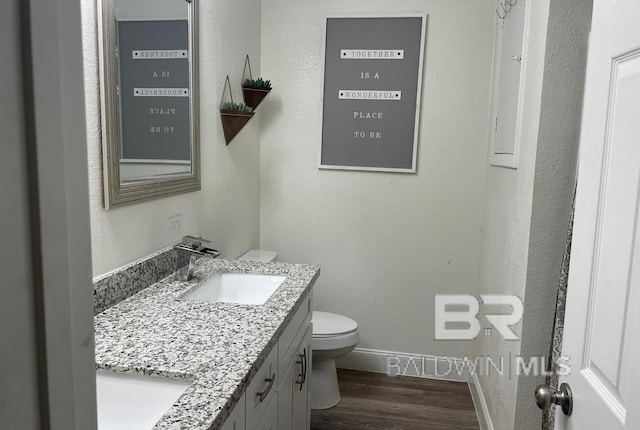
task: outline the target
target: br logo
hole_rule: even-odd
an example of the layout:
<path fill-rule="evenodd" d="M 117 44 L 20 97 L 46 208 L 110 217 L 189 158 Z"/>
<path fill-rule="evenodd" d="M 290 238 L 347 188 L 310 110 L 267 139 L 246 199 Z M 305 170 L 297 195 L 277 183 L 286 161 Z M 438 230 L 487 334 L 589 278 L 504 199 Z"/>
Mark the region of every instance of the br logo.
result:
<path fill-rule="evenodd" d="M 521 321 L 523 314 L 523 302 L 515 295 L 480 295 L 480 300 L 472 295 L 461 294 L 457 295 L 435 295 L 435 340 L 471 340 L 478 336 L 482 328 L 479 317 L 481 306 L 485 307 L 490 306 L 494 309 L 499 309 L 502 313 L 493 313 L 483 312 L 484 317 L 500 334 L 505 340 L 519 340 L 518 336 L 510 327 Z M 485 328 L 485 333 L 491 334 L 491 328 Z"/>

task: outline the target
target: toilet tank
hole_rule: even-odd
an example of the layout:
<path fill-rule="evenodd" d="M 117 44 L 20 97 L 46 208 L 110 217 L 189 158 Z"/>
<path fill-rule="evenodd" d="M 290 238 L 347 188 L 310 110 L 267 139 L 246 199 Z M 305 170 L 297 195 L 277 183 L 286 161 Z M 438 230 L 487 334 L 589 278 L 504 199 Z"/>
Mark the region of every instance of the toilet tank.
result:
<path fill-rule="evenodd" d="M 238 260 L 243 261 L 255 261 L 263 263 L 273 262 L 277 261 L 277 256 L 278 256 L 277 252 L 273 251 L 265 250 L 251 249 L 244 254 L 239 257 Z"/>

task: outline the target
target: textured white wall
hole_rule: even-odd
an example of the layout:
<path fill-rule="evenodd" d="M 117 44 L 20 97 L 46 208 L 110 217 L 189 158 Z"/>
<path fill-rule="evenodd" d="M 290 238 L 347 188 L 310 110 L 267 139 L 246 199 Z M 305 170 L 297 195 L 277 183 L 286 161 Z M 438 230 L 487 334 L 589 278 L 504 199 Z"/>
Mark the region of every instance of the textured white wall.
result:
<path fill-rule="evenodd" d="M 253 59 L 254 73 L 260 70 L 260 0 L 228 0 L 212 2 L 200 1 L 200 80 L 202 187 L 200 191 L 105 211 L 102 205 L 102 164 L 97 52 L 97 34 L 95 0 L 82 0 L 85 75 L 93 258 L 93 275 L 97 276 L 117 268 L 178 241 L 185 234 L 198 233 L 213 240 L 213 246 L 223 251 L 223 256 L 235 258 L 247 249 L 259 246 L 259 143 L 260 113 L 248 124 L 229 146 L 225 146 L 218 110 L 226 75 L 230 75 L 235 97 L 241 99 L 240 85 L 246 53 Z M 181 232 L 170 231 L 168 217 L 182 213 L 183 224 Z"/>
<path fill-rule="evenodd" d="M 522 142 L 518 170 L 490 167 L 487 175 L 480 280 L 480 292 L 514 294 L 524 300 L 524 317 L 519 329 L 522 341 L 504 341 L 498 335 L 477 338 L 475 353 L 498 360 L 505 357 L 505 366 L 513 365 L 517 355 L 526 359 L 548 355 L 556 297 L 556 291 L 573 193 L 579 134 L 586 51 L 591 4 L 579 0 L 531 1 L 531 17 L 524 98 Z M 533 394 L 535 385 L 545 382 L 542 376 L 517 376 L 513 373 L 484 375 L 480 380 L 494 426 L 498 430 L 532 430 L 541 428 L 541 412 L 535 405 Z"/>
<path fill-rule="evenodd" d="M 288 0 L 262 0 L 262 74 L 273 81 L 275 89 L 264 104 L 261 145 L 261 246 L 279 251 L 281 260 L 322 264 L 322 274 L 315 288 L 316 309 L 338 312 L 354 318 L 360 325 L 360 347 L 415 353 L 460 356 L 465 354 L 468 342 L 435 342 L 433 332 L 434 293 L 472 293 L 476 290 L 487 143 L 490 75 L 492 60 L 494 6 L 489 2 L 447 2 L 428 0 L 411 0 L 400 2 L 355 0 L 351 1 L 296 2 Z M 323 32 L 326 15 L 356 14 L 396 14 L 417 12 L 428 14 L 417 169 L 416 175 L 322 170 L 317 169 L 321 130 L 324 49 Z"/>
<path fill-rule="evenodd" d="M 539 357 L 548 355 L 556 303 L 557 289 L 574 191 L 578 152 L 589 33 L 591 22 L 592 0 L 555 0 L 550 2 L 539 130 L 532 209 L 526 290 L 524 300 L 524 314 L 520 355 L 524 357 Z M 532 394 L 538 384 L 544 383 L 544 376 L 521 376 L 518 381 L 515 415 L 515 428 L 523 430 L 539 430 L 540 411 L 534 403 Z"/>
<path fill-rule="evenodd" d="M 523 126 L 518 169 L 514 170 L 491 166 L 488 171 L 485 192 L 486 202 L 485 207 L 479 292 L 495 294 L 515 294 L 524 300 L 528 263 L 532 205 L 541 99 L 549 1 L 535 1 L 528 4 L 532 9 L 529 38 L 529 47 L 526 63 L 526 80 L 524 84 Z M 493 373 L 479 378 L 494 426 L 498 430 L 514 429 L 515 400 L 518 379 L 510 374 L 501 375 Z M 509 360 L 520 353 L 520 341 L 504 341 L 495 331 L 493 336 L 478 338 L 476 353 L 484 357 L 490 357 L 498 363 L 502 356 L 510 366 Z M 516 332 L 522 331 L 520 325 Z"/>

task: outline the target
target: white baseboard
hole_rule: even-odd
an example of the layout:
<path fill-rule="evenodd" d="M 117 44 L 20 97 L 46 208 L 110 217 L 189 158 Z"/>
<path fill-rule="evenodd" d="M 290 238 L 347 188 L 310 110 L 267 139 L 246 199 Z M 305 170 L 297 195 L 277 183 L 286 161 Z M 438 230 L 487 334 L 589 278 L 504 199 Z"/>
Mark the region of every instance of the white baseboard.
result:
<path fill-rule="evenodd" d="M 494 430 L 495 428 L 492 422 L 488 408 L 477 374 L 473 374 L 469 380 L 469 387 L 481 430 Z"/>
<path fill-rule="evenodd" d="M 409 353 L 356 348 L 349 354 L 337 360 L 335 365 L 339 368 L 413 377 L 468 382 L 469 378 L 468 369 L 463 359 L 421 355 Z"/>

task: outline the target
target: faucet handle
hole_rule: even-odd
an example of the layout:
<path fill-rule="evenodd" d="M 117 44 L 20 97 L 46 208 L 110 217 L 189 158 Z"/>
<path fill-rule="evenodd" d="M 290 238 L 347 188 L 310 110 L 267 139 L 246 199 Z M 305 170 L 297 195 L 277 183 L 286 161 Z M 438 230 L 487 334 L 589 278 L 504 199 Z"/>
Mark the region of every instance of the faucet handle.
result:
<path fill-rule="evenodd" d="M 194 249 L 197 249 L 207 243 L 210 243 L 210 241 L 199 236 L 185 235 L 182 240 L 182 244 L 186 245 Z"/>

